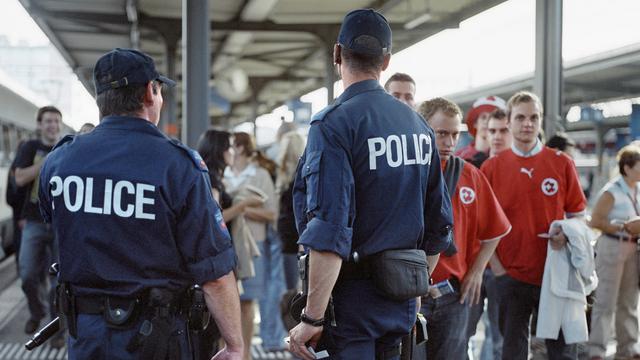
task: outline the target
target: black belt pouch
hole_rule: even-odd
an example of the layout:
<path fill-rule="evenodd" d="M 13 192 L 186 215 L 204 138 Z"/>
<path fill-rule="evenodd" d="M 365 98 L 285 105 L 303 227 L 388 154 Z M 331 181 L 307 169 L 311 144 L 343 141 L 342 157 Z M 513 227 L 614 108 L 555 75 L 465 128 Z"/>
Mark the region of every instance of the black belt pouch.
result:
<path fill-rule="evenodd" d="M 385 297 L 392 300 L 403 301 L 427 294 L 429 286 L 429 280 L 427 259 L 424 251 L 419 249 L 403 249 L 401 250 L 389 250 L 376 254 L 373 258 L 373 281 L 378 291 Z"/>

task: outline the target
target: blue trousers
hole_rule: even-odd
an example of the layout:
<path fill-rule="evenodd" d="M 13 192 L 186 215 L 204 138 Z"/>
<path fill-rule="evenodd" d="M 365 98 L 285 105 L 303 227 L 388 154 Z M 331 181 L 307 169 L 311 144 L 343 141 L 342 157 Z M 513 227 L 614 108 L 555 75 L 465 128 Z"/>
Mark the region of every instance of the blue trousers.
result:
<path fill-rule="evenodd" d="M 317 350 L 327 349 L 331 359 L 351 359 L 374 360 L 376 353 L 392 350 L 400 344 L 401 338 L 409 332 L 415 322 L 416 317 L 415 300 L 401 301 L 395 301 L 384 298 L 378 294 L 371 280 L 342 280 L 334 287 L 333 295 L 336 318 L 336 327 L 325 325 L 322 338 Z M 400 359 L 397 357 L 391 359 Z"/>
<path fill-rule="evenodd" d="M 53 304 L 56 282 L 55 277 L 49 276 L 48 271 L 50 265 L 58 260 L 58 247 L 52 230 L 50 226 L 46 224 L 34 221 L 27 221 L 22 232 L 22 236 L 19 257 L 19 273 L 22 283 L 22 289 L 26 297 L 31 319 L 38 321 L 42 320 L 45 316 L 48 307 L 52 320 L 56 315 Z M 50 282 L 49 288 L 47 290 L 47 282 Z"/>
<path fill-rule="evenodd" d="M 480 303 L 471 307 L 468 326 L 468 338 L 470 339 L 476 332 L 478 322 L 482 318 L 485 326 L 485 338 L 481 348 L 480 360 L 500 360 L 502 356 L 503 339 L 499 329 L 499 302 L 495 277 L 491 269 L 484 269 Z M 486 319 L 482 317 L 484 311 L 484 300 L 487 299 L 487 315 Z"/>
<path fill-rule="evenodd" d="M 102 315 L 79 314 L 77 320 L 77 338 L 68 337 L 68 360 L 84 360 L 88 359 L 97 360 L 135 360 L 140 359 L 141 355 L 137 352 L 131 353 L 126 350 L 126 348 L 132 338 L 138 331 L 140 327 L 141 320 L 130 328 L 125 330 L 115 329 L 108 327 Z M 174 327 L 173 336 L 178 337 L 178 342 L 180 349 L 180 355 L 182 360 L 193 359 L 186 330 L 186 323 L 181 320 L 176 320 Z"/>
<path fill-rule="evenodd" d="M 502 360 L 528 360 L 530 325 L 532 313 L 538 307 L 541 287 L 519 281 L 507 275 L 496 277 L 496 286 L 500 299 L 499 306 L 500 310 L 499 315 L 500 328 L 503 338 Z M 545 341 L 549 360 L 577 360 L 577 344 L 567 345 L 561 331 L 557 340 L 547 339 Z"/>
<path fill-rule="evenodd" d="M 281 241 L 276 232 L 269 226 L 266 240 L 261 247 L 264 285 L 264 291 L 259 298 L 260 318 L 261 316 L 260 329 L 260 334 L 265 350 L 272 350 L 281 349 L 285 347 L 284 339 L 287 335 L 280 314 L 280 308 L 279 303 L 282 296 L 285 291 L 285 287 L 283 269 L 283 260 L 281 248 Z"/>
<path fill-rule="evenodd" d="M 460 304 L 460 293 L 457 291 L 452 293 L 444 295 L 436 299 L 431 298 L 430 296 L 424 297 L 421 312 L 427 321 L 427 359 L 432 360 L 457 360 L 464 360 L 467 356 L 466 352 L 467 346 L 467 323 L 469 315 L 469 304 Z"/>

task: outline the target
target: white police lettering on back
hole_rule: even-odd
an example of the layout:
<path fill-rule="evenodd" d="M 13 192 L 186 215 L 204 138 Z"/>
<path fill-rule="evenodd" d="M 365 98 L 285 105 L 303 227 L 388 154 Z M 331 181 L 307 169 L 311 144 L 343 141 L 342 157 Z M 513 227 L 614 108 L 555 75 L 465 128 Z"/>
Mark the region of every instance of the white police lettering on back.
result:
<path fill-rule="evenodd" d="M 386 159 L 389 166 L 393 168 L 403 165 L 430 165 L 432 154 L 431 138 L 425 134 L 412 134 L 414 153 L 414 158 L 409 158 L 407 135 L 390 135 L 385 139 L 381 137 L 369 138 L 368 141 L 370 170 L 377 170 L 377 158 L 386 154 Z"/>
<path fill-rule="evenodd" d="M 105 179 L 103 208 L 97 207 L 93 205 L 93 183 L 94 179 L 90 177 L 83 179 L 77 176 L 69 176 L 63 179 L 58 176 L 53 176 L 49 182 L 52 186 L 51 191 L 51 196 L 56 197 L 62 195 L 64 204 L 67 210 L 71 212 L 77 212 L 84 207 L 83 212 L 108 215 L 113 214 L 125 218 L 133 216 L 137 219 L 144 219 L 155 220 L 155 213 L 144 213 L 144 205 L 154 205 L 155 201 L 153 198 L 145 197 L 145 192 L 155 192 L 155 186 L 141 183 L 134 184 L 125 180 L 117 181 L 114 186 L 112 179 Z M 123 209 L 122 198 L 123 191 L 131 195 L 135 195 L 135 204 L 127 204 Z M 75 187 L 75 194 L 71 194 L 71 189 L 72 183 Z"/>

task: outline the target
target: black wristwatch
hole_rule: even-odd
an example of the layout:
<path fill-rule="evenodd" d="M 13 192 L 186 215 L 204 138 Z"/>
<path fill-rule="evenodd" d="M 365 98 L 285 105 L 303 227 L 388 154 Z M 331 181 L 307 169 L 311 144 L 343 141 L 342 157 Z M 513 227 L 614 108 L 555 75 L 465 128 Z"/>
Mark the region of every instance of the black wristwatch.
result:
<path fill-rule="evenodd" d="M 300 317 L 301 322 L 303 322 L 312 326 L 316 327 L 320 327 L 324 326 L 325 319 L 323 318 L 318 319 L 314 319 L 306 315 L 303 308 L 303 310 Z"/>

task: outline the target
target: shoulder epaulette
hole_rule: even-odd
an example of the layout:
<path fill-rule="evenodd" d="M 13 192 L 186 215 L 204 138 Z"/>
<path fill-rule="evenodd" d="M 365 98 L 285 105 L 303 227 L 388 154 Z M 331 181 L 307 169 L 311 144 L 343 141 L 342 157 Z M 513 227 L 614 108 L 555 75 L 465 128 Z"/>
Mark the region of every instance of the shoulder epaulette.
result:
<path fill-rule="evenodd" d="M 72 134 L 64 136 L 53 148 L 52 151 L 62 146 L 67 143 L 72 141 L 75 137 L 75 135 L 70 135 Z"/>
<path fill-rule="evenodd" d="M 197 151 L 190 148 L 182 143 L 176 139 L 169 139 L 170 143 L 188 154 L 189 158 L 193 161 L 194 165 L 200 170 L 206 172 L 208 171 L 206 164 Z"/>
<path fill-rule="evenodd" d="M 336 103 L 329 105 L 319 112 L 312 116 L 311 123 L 315 123 L 314 122 L 323 120 L 328 114 L 340 105 L 340 103 Z"/>

